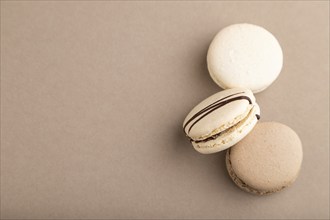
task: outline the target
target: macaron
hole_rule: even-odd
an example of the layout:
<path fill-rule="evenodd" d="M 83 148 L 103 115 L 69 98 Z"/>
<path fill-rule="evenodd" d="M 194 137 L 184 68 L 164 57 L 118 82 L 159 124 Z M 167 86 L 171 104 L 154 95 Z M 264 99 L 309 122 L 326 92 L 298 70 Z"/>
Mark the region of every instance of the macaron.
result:
<path fill-rule="evenodd" d="M 292 129 L 285 125 L 275 122 L 262 122 L 257 124 L 251 132 L 240 142 L 231 148 L 227 150 L 226 157 L 226 166 L 230 176 L 238 187 L 248 192 L 260 195 L 275 193 L 291 185 L 296 179 L 302 166 L 303 155 L 302 144 L 297 134 Z"/>
<path fill-rule="evenodd" d="M 232 89 L 224 90 L 211 96 L 200 103 L 190 111 L 183 123 L 183 129 L 186 135 L 190 140 L 194 148 L 200 153 L 207 154 L 218 152 L 226 149 L 234 145 L 248 134 L 256 124 L 260 116 L 260 110 L 252 91 L 248 89 L 238 88 L 234 88 Z"/>
<path fill-rule="evenodd" d="M 276 38 L 268 31 L 262 27 L 251 24 L 241 23 L 243 24 L 234 24 L 226 27 L 217 34 L 209 46 L 207 57 L 207 64 L 210 75 L 215 82 L 222 88 L 225 89 L 239 87 L 244 88 L 248 88 L 255 93 L 259 92 L 265 89 L 273 83 L 279 75 L 281 71 L 283 63 L 283 55 L 281 47 Z"/>

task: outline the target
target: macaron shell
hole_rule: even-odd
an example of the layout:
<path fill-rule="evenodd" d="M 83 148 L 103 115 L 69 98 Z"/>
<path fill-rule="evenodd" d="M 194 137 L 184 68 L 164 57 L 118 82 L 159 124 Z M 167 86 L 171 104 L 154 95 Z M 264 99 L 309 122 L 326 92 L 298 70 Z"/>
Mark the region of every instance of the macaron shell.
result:
<path fill-rule="evenodd" d="M 229 103 L 215 110 L 200 120 L 196 124 L 192 126 L 196 119 L 187 124 L 185 131 L 188 136 L 193 139 L 196 140 L 202 137 L 211 136 L 214 131 L 218 129 L 223 125 L 225 130 L 225 128 L 240 119 L 239 117 L 244 117 L 252 107 L 248 100 L 244 99 L 240 99 Z M 187 116 L 184 121 L 183 126 L 197 113 L 204 109 L 206 107 L 211 105 L 217 101 L 227 97 L 232 96 L 224 100 L 240 96 L 245 96 L 250 99 L 252 103 L 255 103 L 255 98 L 252 92 L 247 89 L 235 88 L 233 89 L 225 90 L 215 94 L 208 98 L 203 101 L 194 108 L 191 111 Z"/>
<path fill-rule="evenodd" d="M 283 55 L 282 50 L 277 40 L 270 32 L 263 28 L 252 24 L 234 24 L 222 29 L 214 38 L 209 48 L 207 56 L 207 63 L 210 74 L 212 78 L 218 85 L 224 89 L 238 87 L 247 88 L 251 89 L 254 93 L 262 91 L 275 81 L 281 71 L 283 64 Z"/>
<path fill-rule="evenodd" d="M 240 142 L 230 149 L 230 156 L 231 168 L 237 177 L 248 186 L 260 192 L 276 192 L 288 186 L 295 181 L 299 173 L 303 157 L 302 144 L 297 134 L 292 129 L 285 125 L 274 122 L 268 122 L 264 123 L 258 123 L 250 134 Z"/>
<path fill-rule="evenodd" d="M 226 167 L 230 177 L 238 187 L 247 192 L 259 195 L 266 195 L 274 193 L 281 190 L 283 188 L 279 189 L 276 189 L 272 191 L 264 191 L 255 189 L 249 186 L 244 182 L 240 179 L 238 178 L 233 169 L 231 165 L 230 154 L 230 149 L 228 149 L 226 155 Z"/>
<path fill-rule="evenodd" d="M 196 151 L 197 151 L 203 154 L 209 154 L 218 152 L 226 149 L 234 145 L 238 142 L 242 140 L 253 128 L 257 123 L 258 121 L 256 115 L 260 115 L 260 109 L 259 107 L 256 103 L 247 118 L 238 126 L 234 126 L 236 127 L 231 131 L 213 140 L 198 143 L 192 142 L 192 144 Z"/>

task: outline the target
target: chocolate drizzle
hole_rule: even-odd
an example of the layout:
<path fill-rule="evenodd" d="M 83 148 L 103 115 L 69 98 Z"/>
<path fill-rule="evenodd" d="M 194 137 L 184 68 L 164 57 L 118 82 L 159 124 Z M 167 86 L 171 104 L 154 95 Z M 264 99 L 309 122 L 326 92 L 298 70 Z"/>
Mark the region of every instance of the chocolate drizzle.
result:
<path fill-rule="evenodd" d="M 201 140 L 194 140 L 190 138 L 190 141 L 196 143 L 203 143 L 208 141 L 213 140 L 217 138 L 228 130 L 236 126 L 243 121 L 240 121 L 230 127 L 227 128 L 227 129 L 213 135 L 205 139 Z M 255 115 L 258 121 L 260 119 L 260 115 L 256 114 Z"/>
<path fill-rule="evenodd" d="M 245 93 L 243 92 L 239 92 L 241 93 L 236 93 L 225 97 L 209 105 L 198 112 L 189 119 L 185 124 L 183 128 L 185 132 L 185 128 L 196 118 L 197 118 L 197 120 L 193 122 L 190 126 L 188 130 L 188 134 L 189 133 L 193 126 L 199 121 L 203 118 L 211 113 L 216 110 L 227 104 L 231 103 L 231 102 L 244 99 L 248 101 L 250 105 L 252 103 L 251 99 L 247 96 L 238 96 L 233 98 L 227 99 L 228 98 L 238 94 Z"/>

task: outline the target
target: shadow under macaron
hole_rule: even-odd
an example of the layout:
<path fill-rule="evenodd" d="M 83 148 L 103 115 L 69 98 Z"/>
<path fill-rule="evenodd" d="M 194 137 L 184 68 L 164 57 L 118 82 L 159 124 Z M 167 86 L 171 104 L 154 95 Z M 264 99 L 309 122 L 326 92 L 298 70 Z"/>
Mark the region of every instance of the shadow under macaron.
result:
<path fill-rule="evenodd" d="M 198 74 L 191 75 L 193 81 L 197 82 L 197 83 L 200 88 L 196 89 L 203 94 L 206 93 L 205 97 L 200 98 L 200 100 L 196 100 L 194 104 L 189 108 L 182 110 L 182 115 L 178 118 L 182 119 L 177 121 L 177 127 L 175 127 L 173 135 L 174 140 L 177 144 L 176 148 L 177 147 L 182 150 L 183 149 L 187 149 L 187 144 L 194 150 L 190 142 L 183 129 L 183 122 L 186 116 L 192 108 L 206 97 L 223 90 L 223 89 L 216 84 L 212 79 L 209 74 L 207 66 L 207 62 L 206 58 L 209 46 L 212 40 L 212 37 L 209 42 L 205 42 L 205 44 L 198 48 L 199 53 L 198 53 L 197 57 L 194 57 L 195 62 L 193 64 L 195 71 L 193 72 Z M 196 97 L 193 95 L 190 97 L 186 97 L 195 100 Z"/>
<path fill-rule="evenodd" d="M 199 71 L 197 72 L 199 73 L 198 77 L 201 82 L 202 83 L 206 85 L 202 85 L 210 89 L 215 92 L 214 93 L 224 90 L 216 84 L 211 77 L 207 66 L 207 56 L 209 45 L 210 44 L 212 39 L 210 39 L 210 42 L 207 42 L 207 45 L 203 45 L 202 49 L 201 47 L 200 58 L 201 56 L 200 62 L 198 62 L 198 66 L 196 65 Z"/>

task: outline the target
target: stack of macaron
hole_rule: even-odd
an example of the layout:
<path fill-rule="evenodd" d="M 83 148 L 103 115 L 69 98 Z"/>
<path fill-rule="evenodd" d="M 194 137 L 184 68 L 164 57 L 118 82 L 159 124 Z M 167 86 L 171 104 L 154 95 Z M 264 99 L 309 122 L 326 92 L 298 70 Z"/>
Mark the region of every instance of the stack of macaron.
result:
<path fill-rule="evenodd" d="M 203 154 L 209 154 L 227 150 L 226 157 L 226 166 L 229 174 L 235 184 L 245 191 L 260 195 L 270 194 L 282 190 L 294 182 L 298 175 L 301 167 L 303 157 L 302 144 L 297 134 L 288 126 L 275 122 L 257 122 L 260 118 L 260 109 L 254 94 L 263 91 L 275 81 L 281 71 L 283 63 L 283 55 L 281 47 L 276 39 L 270 32 L 259 26 L 250 24 L 235 24 L 222 29 L 214 38 L 209 48 L 207 56 L 207 65 L 211 77 L 223 90 L 207 98 L 192 109 L 183 122 L 183 128 L 186 135 L 190 140 L 195 150 Z"/>

